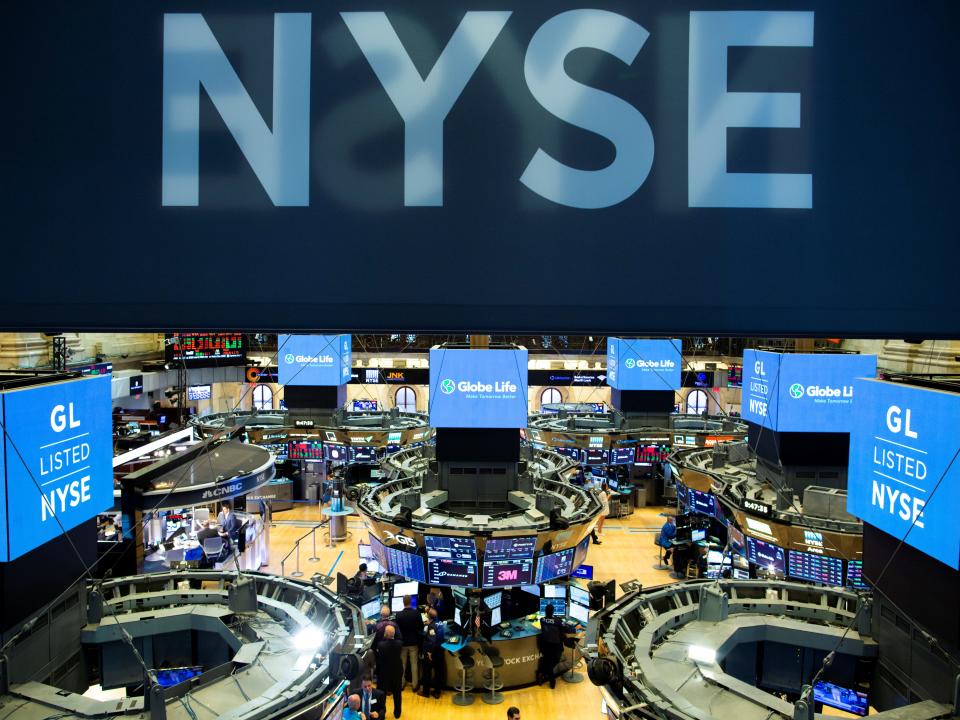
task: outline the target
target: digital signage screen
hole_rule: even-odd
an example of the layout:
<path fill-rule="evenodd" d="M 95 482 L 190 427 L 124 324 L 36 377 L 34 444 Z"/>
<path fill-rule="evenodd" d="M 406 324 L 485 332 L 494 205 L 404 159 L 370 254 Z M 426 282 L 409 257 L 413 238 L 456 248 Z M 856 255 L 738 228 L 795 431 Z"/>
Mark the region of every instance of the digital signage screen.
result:
<path fill-rule="evenodd" d="M 512 560 L 532 558 L 534 554 L 537 540 L 536 536 L 524 536 L 522 537 L 498 538 L 491 538 L 487 540 L 484 551 L 484 560 Z"/>
<path fill-rule="evenodd" d="M 715 498 L 711 493 L 699 491 L 692 488 L 688 488 L 689 504 L 689 509 L 694 512 L 706 515 L 715 515 Z"/>
<path fill-rule="evenodd" d="M 349 454 L 351 462 L 358 463 L 373 463 L 377 460 L 376 452 L 376 448 L 373 446 L 351 446 Z"/>
<path fill-rule="evenodd" d="M 846 573 L 846 586 L 860 590 L 869 589 L 863 578 L 863 560 L 851 560 L 847 562 Z"/>
<path fill-rule="evenodd" d="M 804 552 L 790 549 L 787 556 L 787 576 L 793 578 L 838 587 L 843 587 L 843 559 L 830 557 L 814 553 Z"/>
<path fill-rule="evenodd" d="M 632 446 L 627 448 L 615 448 L 610 450 L 609 461 L 611 465 L 624 465 L 631 464 L 634 462 L 636 451 Z"/>
<path fill-rule="evenodd" d="M 325 443 L 323 446 L 325 459 L 329 462 L 349 462 L 350 457 L 349 448 L 345 446 L 341 445 Z"/>
<path fill-rule="evenodd" d="M 307 441 L 289 441 L 287 444 L 287 455 L 289 460 L 325 460 L 324 451 L 322 442 L 318 440 L 309 440 Z"/>
<path fill-rule="evenodd" d="M 575 462 L 580 462 L 582 457 L 582 451 L 580 448 L 562 447 L 551 447 L 550 450 L 566 457 Z"/>
<path fill-rule="evenodd" d="M 6 532 L 0 532 L 0 560 L 13 560 L 56 537 L 112 506 L 114 501 L 111 376 L 101 375 L 7 391 L 1 395 L 5 432 L 0 468 L 5 472 L 5 503 L 0 501 L 0 512 L 6 515 Z"/>
<path fill-rule="evenodd" d="M 681 352 L 682 344 L 680 339 L 626 339 L 614 337 L 607 337 L 607 384 L 611 387 L 620 390 L 678 390 L 681 386 L 682 357 Z"/>
<path fill-rule="evenodd" d="M 640 464 L 649 464 L 666 462 L 669 455 L 670 449 L 668 445 L 641 445 L 636 448 L 637 457 L 636 462 Z"/>
<path fill-rule="evenodd" d="M 424 538 L 427 558 L 428 582 L 435 585 L 476 587 L 478 583 L 478 567 L 476 541 L 471 537 L 433 536 L 427 534 Z"/>
<path fill-rule="evenodd" d="M 868 696 L 864 693 L 822 681 L 817 681 L 814 686 L 814 700 L 828 706 L 860 716 L 867 716 L 869 708 Z"/>
<path fill-rule="evenodd" d="M 143 375 L 134 375 L 129 377 L 129 394 L 132 396 L 138 396 L 143 393 L 144 389 Z"/>
<path fill-rule="evenodd" d="M 429 405 L 430 423 L 433 427 L 450 428 L 526 428 L 528 399 L 527 392 L 528 354 L 526 350 L 503 349 L 476 350 L 435 348 L 430 351 L 430 382 Z"/>
<path fill-rule="evenodd" d="M 242 333 L 216 333 L 186 332 L 166 335 L 165 346 L 165 358 L 167 362 L 180 363 L 196 367 L 207 365 L 225 365 L 244 364 L 247 352 L 246 336 Z"/>
<path fill-rule="evenodd" d="M 584 452 L 585 461 L 587 465 L 596 466 L 606 465 L 608 461 L 608 451 L 603 449 L 593 448 L 586 448 Z"/>
<path fill-rule="evenodd" d="M 212 385 L 206 384 L 204 385 L 192 385 L 187 387 L 187 399 L 190 401 L 198 401 L 211 400 L 212 396 Z"/>
<path fill-rule="evenodd" d="M 573 561 L 573 566 L 576 568 L 585 562 L 590 543 L 590 536 L 588 535 L 576 546 Z"/>
<path fill-rule="evenodd" d="M 573 569 L 574 548 L 570 548 L 551 554 L 542 555 L 537 562 L 535 583 L 539 584 L 556 578 L 569 576 Z"/>
<path fill-rule="evenodd" d="M 371 551 L 382 570 L 420 582 L 426 583 L 426 576 L 423 558 L 417 554 L 401 550 L 395 547 L 386 546 L 370 533 L 369 539 Z"/>
<path fill-rule="evenodd" d="M 532 584 L 534 562 L 532 557 L 518 560 L 484 560 L 483 567 L 483 587 L 487 588 L 496 587 L 503 587 Z"/>
<path fill-rule="evenodd" d="M 840 354 L 782 354 L 764 351 L 745 350 L 743 360 L 747 380 L 743 390 L 742 417 L 766 428 L 786 432 L 849 432 L 860 413 L 855 413 L 855 380 L 876 377 L 877 359 L 874 355 Z"/>
<path fill-rule="evenodd" d="M 782 576 L 786 574 L 784 551 L 782 547 L 748 536 L 746 540 L 747 560 L 771 574 Z"/>
<path fill-rule="evenodd" d="M 352 337 L 348 335 L 291 335 L 279 334 L 278 339 L 278 374 L 280 383 L 284 385 L 325 386 L 337 386 L 347 384 L 351 378 L 352 352 Z"/>
<path fill-rule="evenodd" d="M 956 509 L 960 504 L 960 462 L 953 457 L 957 446 L 957 427 L 960 416 L 960 394 L 881 381 L 857 381 L 857 422 L 850 433 L 847 509 L 849 513 L 897 538 L 905 538 L 906 543 L 957 570 L 960 562 L 960 525 L 956 518 Z"/>
<path fill-rule="evenodd" d="M 352 408 L 354 412 L 375 412 L 378 408 L 378 401 L 373 399 L 365 399 L 363 400 L 354 400 L 352 403 Z"/>
<path fill-rule="evenodd" d="M 727 387 L 729 388 L 742 387 L 743 379 L 742 373 L 743 367 L 739 365 L 729 365 L 727 371 Z"/>

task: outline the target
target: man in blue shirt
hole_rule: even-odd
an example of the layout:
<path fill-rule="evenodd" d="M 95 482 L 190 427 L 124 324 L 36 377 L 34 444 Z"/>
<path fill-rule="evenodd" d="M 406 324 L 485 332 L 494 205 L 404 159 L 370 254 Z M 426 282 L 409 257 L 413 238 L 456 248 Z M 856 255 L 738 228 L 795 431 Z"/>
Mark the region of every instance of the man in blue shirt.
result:
<path fill-rule="evenodd" d="M 673 516 L 668 516 L 660 532 L 660 546 L 665 549 L 664 560 L 665 562 L 669 561 L 672 553 L 672 542 L 676 535 L 676 528 Z"/>
<path fill-rule="evenodd" d="M 348 697 L 347 702 L 347 706 L 344 708 L 342 716 L 343 720 L 368 720 L 364 716 L 360 709 L 361 705 L 361 697 L 355 694 Z"/>

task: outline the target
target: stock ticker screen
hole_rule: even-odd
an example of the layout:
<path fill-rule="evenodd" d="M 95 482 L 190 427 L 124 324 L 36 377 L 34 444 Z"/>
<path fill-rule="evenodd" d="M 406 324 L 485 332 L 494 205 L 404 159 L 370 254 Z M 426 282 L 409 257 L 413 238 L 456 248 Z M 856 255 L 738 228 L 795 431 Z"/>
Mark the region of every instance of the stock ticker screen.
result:
<path fill-rule="evenodd" d="M 216 362 L 230 360 L 245 361 L 247 350 L 245 335 L 241 333 L 188 333 L 170 334 L 166 335 L 165 355 L 167 361 L 191 363 L 205 362 Z"/>
<path fill-rule="evenodd" d="M 556 578 L 569 576 L 573 570 L 574 548 L 570 548 L 558 552 L 541 556 L 537 565 L 535 582 L 539 584 Z"/>
<path fill-rule="evenodd" d="M 811 553 L 793 550 L 788 550 L 787 567 L 789 577 L 832 586 L 843 587 L 843 563 L 842 559 Z"/>
<path fill-rule="evenodd" d="M 478 583 L 478 565 L 476 543 L 472 537 L 427 536 L 425 540 L 427 559 L 427 573 L 429 583 L 436 585 L 476 587 Z"/>
<path fill-rule="evenodd" d="M 863 579 L 863 560 L 850 560 L 847 564 L 846 585 L 855 589 L 866 589 L 868 587 Z"/>
<path fill-rule="evenodd" d="M 411 580 L 415 580 L 419 582 L 426 582 L 423 558 L 412 552 L 406 552 L 393 547 L 387 547 L 371 534 L 369 538 L 371 551 L 374 557 L 383 569 L 391 573 L 403 576 Z"/>

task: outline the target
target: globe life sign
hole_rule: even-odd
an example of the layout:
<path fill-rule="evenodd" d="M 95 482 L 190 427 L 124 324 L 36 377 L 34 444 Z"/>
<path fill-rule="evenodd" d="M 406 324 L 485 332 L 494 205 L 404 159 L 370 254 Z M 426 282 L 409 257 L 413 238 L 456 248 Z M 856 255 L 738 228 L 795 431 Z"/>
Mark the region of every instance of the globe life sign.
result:
<path fill-rule="evenodd" d="M 312 19 L 311 13 L 277 13 L 272 17 L 274 46 L 272 128 L 263 118 L 202 13 L 169 13 L 164 16 L 162 198 L 163 206 L 196 206 L 200 204 L 200 90 L 206 92 L 274 206 L 309 206 Z M 728 173 L 726 132 L 730 127 L 799 128 L 801 95 L 797 93 L 730 93 L 727 84 L 728 54 L 732 46 L 814 47 L 814 13 L 777 11 L 694 11 L 689 13 L 688 142 L 688 199 L 689 207 L 812 208 L 812 176 L 807 173 Z M 599 209 L 622 203 L 640 189 L 652 169 L 656 143 L 649 121 L 638 109 L 617 96 L 578 81 L 566 73 L 565 60 L 582 49 L 601 51 L 630 67 L 651 35 L 641 24 L 621 14 L 599 9 L 574 9 L 554 15 L 537 29 L 526 48 L 522 70 L 528 91 L 544 109 L 564 121 L 605 138 L 615 149 L 612 161 L 603 168 L 586 170 L 570 166 L 538 148 L 518 180 L 530 191 L 554 203 L 572 208 Z M 437 208 L 444 204 L 444 121 L 512 16 L 512 11 L 467 11 L 432 68 L 423 77 L 385 12 L 340 12 L 340 16 L 404 122 L 404 206 Z"/>

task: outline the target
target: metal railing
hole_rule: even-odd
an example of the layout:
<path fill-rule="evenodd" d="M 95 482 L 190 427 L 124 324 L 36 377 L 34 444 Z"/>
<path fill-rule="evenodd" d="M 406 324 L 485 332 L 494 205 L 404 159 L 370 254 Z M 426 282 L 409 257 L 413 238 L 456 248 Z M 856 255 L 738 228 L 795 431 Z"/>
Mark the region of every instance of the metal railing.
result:
<path fill-rule="evenodd" d="M 281 576 L 285 576 L 285 565 L 290 556 L 296 553 L 296 569 L 289 575 L 292 577 L 301 577 L 305 574 L 300 570 L 300 544 L 308 537 L 312 537 L 312 556 L 308 558 L 308 562 L 315 562 L 319 561 L 316 548 L 316 531 L 320 528 L 329 523 L 329 520 L 315 524 L 306 534 L 297 539 L 293 547 L 281 561 Z"/>

